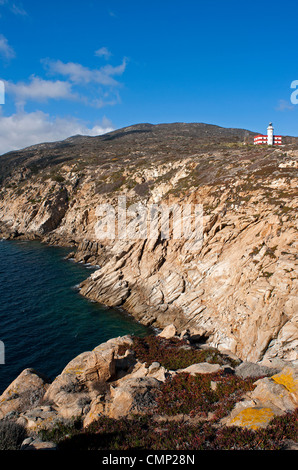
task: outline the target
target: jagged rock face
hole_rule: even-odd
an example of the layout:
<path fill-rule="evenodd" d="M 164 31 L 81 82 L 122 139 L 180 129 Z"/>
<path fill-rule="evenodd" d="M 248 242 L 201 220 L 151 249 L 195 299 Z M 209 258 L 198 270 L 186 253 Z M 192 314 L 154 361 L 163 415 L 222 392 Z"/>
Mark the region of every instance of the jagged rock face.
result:
<path fill-rule="evenodd" d="M 97 140 L 75 139 L 66 143 L 62 155 L 61 147 L 34 147 L 27 156 L 21 153 L 22 168 L 16 170 L 4 184 L 0 197 L 0 219 L 8 233 L 18 236 L 38 236 L 49 243 L 74 245 L 78 248 L 73 254 L 76 260 L 101 266 L 81 286 L 81 294 L 110 306 L 121 306 L 145 324 L 160 327 L 173 323 L 179 331 L 189 327 L 195 329 L 205 336 L 210 344 L 220 349 L 228 349 L 246 361 L 298 360 L 297 299 L 297 170 L 298 152 L 294 141 L 283 149 L 259 148 L 238 143 L 240 134 L 216 129 L 188 126 L 164 127 L 144 125 L 128 128 Z M 200 244 L 196 239 L 174 238 L 163 239 L 158 232 L 154 237 L 136 239 L 128 237 L 120 239 L 116 229 L 115 239 L 98 239 L 95 228 L 98 221 L 96 209 L 99 204 L 109 204 L 117 209 L 118 196 L 126 196 L 128 206 L 133 203 L 174 205 L 203 204 L 203 240 Z M 56 156 L 55 165 L 48 168 L 44 160 L 48 154 Z M 30 171 L 33 160 L 40 171 Z M 128 224 L 133 224 L 133 218 L 128 213 Z M 202 135 L 206 130 L 208 135 L 207 139 Z M 72 153 L 67 153 L 68 144 Z"/>

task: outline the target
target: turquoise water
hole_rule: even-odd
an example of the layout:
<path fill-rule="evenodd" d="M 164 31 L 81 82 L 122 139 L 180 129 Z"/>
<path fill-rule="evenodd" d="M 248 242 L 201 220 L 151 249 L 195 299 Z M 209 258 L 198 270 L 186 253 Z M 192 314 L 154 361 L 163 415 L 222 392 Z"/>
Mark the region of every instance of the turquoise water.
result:
<path fill-rule="evenodd" d="M 5 364 L 0 364 L 0 394 L 13 381 L 24 368 L 31 367 L 52 379 L 61 372 L 65 365 L 78 354 L 92 349 L 101 343 L 111 338 L 127 334 L 133 334 L 143 336 L 153 331 L 136 322 L 133 318 L 120 310 L 108 308 L 88 300 L 79 294 L 77 285 L 89 276 L 93 269 L 64 259 L 70 250 L 64 248 L 50 247 L 38 242 L 0 240 L 0 339 L 5 344 Z"/>

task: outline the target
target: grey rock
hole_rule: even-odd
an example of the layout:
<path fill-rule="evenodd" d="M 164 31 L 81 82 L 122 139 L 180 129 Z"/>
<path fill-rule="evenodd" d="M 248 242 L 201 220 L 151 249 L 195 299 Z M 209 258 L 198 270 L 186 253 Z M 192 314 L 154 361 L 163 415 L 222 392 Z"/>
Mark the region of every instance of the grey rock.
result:
<path fill-rule="evenodd" d="M 280 369 L 273 368 L 262 365 L 256 364 L 258 363 L 246 362 L 242 362 L 240 365 L 235 368 L 235 375 L 244 379 L 250 377 L 256 377 L 271 376 L 281 371 L 280 370 Z"/>
<path fill-rule="evenodd" d="M 21 446 L 21 450 L 57 450 L 57 446 L 55 443 L 48 441 L 41 441 L 41 440 L 37 438 L 35 439 L 31 437 L 24 440 Z"/>

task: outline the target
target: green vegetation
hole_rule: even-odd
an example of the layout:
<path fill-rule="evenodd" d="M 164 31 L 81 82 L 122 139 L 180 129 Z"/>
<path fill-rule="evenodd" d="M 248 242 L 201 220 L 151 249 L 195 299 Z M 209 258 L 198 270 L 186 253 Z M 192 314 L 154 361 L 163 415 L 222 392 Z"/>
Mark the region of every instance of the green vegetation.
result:
<path fill-rule="evenodd" d="M 64 182 L 65 180 L 65 179 L 62 175 L 55 173 L 51 174 L 51 176 L 52 181 L 54 181 L 60 183 Z"/>

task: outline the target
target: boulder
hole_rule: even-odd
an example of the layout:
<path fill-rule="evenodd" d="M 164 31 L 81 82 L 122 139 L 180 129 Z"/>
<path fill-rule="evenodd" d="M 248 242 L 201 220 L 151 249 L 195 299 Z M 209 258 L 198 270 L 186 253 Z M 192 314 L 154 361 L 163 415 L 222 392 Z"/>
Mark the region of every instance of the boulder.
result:
<path fill-rule="evenodd" d="M 115 352 L 113 348 L 107 348 L 109 349 L 102 348 L 104 349 L 95 349 L 88 355 L 84 371 L 83 372 L 80 377 L 82 381 L 87 382 L 105 382 L 111 378 L 115 373 L 115 357 L 114 359 Z"/>
<path fill-rule="evenodd" d="M 0 419 L 9 416 L 18 416 L 21 412 L 33 407 L 35 403 L 39 401 L 44 395 L 49 385 L 49 379 L 35 371 L 33 368 L 27 368 L 21 372 L 21 373 L 8 387 L 3 393 L 0 398 Z"/>
<path fill-rule="evenodd" d="M 59 421 L 57 410 L 50 406 L 46 405 L 44 406 L 36 407 L 21 414 L 17 421 L 18 424 L 22 425 L 28 429 L 28 430 L 37 431 L 42 428 L 42 429 L 51 427 Z"/>
<path fill-rule="evenodd" d="M 267 377 L 259 380 L 255 382 L 256 388 L 249 394 L 253 400 L 257 400 L 262 403 L 270 403 L 284 412 L 290 411 L 294 411 L 298 404 L 298 370 L 288 366 L 279 373 L 272 376 L 271 378 Z"/>
<path fill-rule="evenodd" d="M 219 364 L 211 364 L 206 362 L 202 362 L 202 363 L 193 364 L 183 369 L 179 369 L 175 372 L 178 373 L 188 373 L 193 376 L 197 374 L 206 374 L 215 373 L 223 369 Z"/>
<path fill-rule="evenodd" d="M 21 446 L 21 450 L 57 450 L 57 445 L 53 442 L 47 441 L 43 441 L 37 438 L 29 437 L 24 440 Z"/>
<path fill-rule="evenodd" d="M 177 331 L 176 332 L 176 327 L 172 324 L 171 324 L 167 326 L 162 330 L 162 332 L 158 334 L 159 337 L 163 337 L 164 338 L 169 339 L 175 336 Z"/>
<path fill-rule="evenodd" d="M 237 403 L 235 407 L 231 413 L 228 418 L 224 418 L 220 423 L 227 426 L 236 426 L 243 427 L 254 430 L 267 427 L 274 417 L 278 415 L 282 415 L 282 411 L 278 409 L 271 406 L 263 406 L 257 405 L 252 401 L 247 400 L 247 401 Z"/>
<path fill-rule="evenodd" d="M 264 365 L 260 365 L 256 363 L 248 362 L 245 361 L 235 368 L 235 374 L 239 377 L 244 379 L 250 377 L 261 377 L 265 376 L 272 375 L 275 373 L 279 372 L 279 370 L 275 368 L 269 367 Z"/>
<path fill-rule="evenodd" d="M 82 378 L 83 377 L 89 354 L 89 351 L 81 354 L 71 361 L 64 369 L 60 375 L 58 375 L 49 387 L 44 398 L 55 406 L 58 410 L 59 415 L 65 418 L 68 418 L 74 416 L 80 416 L 85 405 L 84 400 L 90 400 L 88 396 L 88 389 Z"/>
<path fill-rule="evenodd" d="M 110 417 L 115 419 L 132 414 L 143 413 L 155 405 L 155 401 L 154 396 L 156 391 L 160 385 L 160 381 L 152 377 L 140 377 L 136 378 L 131 378 L 124 381 L 117 387 L 111 387 L 111 398 L 110 402 L 107 406 L 106 414 Z"/>
<path fill-rule="evenodd" d="M 168 371 L 158 362 L 154 362 L 149 366 L 147 375 L 148 377 L 152 377 L 162 382 L 164 382 L 165 381 L 168 374 Z"/>
<path fill-rule="evenodd" d="M 92 351 L 83 353 L 78 356 L 68 363 L 62 372 L 53 382 L 49 387 L 44 398 L 55 404 L 58 408 L 59 415 L 65 418 L 82 415 L 86 406 L 89 405 L 92 400 L 98 393 L 100 387 L 105 387 L 105 382 L 115 374 L 115 366 L 114 349 L 105 343 L 101 347 L 96 348 Z"/>
<path fill-rule="evenodd" d="M 83 421 L 83 425 L 84 427 L 88 427 L 91 423 L 97 420 L 102 415 L 104 415 L 105 411 L 105 403 L 103 399 L 104 398 L 103 396 L 99 396 L 93 400 L 87 413 Z"/>
<path fill-rule="evenodd" d="M 91 351 L 83 352 L 67 364 L 60 375 L 55 379 L 49 387 L 45 395 L 45 399 L 53 403 L 57 409 L 60 417 L 67 418 L 77 416 L 81 416 L 89 413 L 90 406 L 94 408 L 96 402 L 108 389 L 107 381 L 116 377 L 116 366 L 118 374 L 132 363 L 132 358 L 126 354 L 127 350 L 122 354 L 120 348 L 129 348 L 133 343 L 132 338 L 128 335 L 125 336 L 113 338 L 99 345 Z"/>
<path fill-rule="evenodd" d="M 236 426 L 247 427 L 251 429 L 256 429 L 260 427 L 266 427 L 275 416 L 279 416 L 295 410 L 298 404 L 298 370 L 292 367 L 288 366 L 280 372 L 270 377 L 261 378 L 255 382 L 256 388 L 252 391 L 247 393 L 245 399 L 237 403 L 229 416 L 223 419 L 221 423 L 227 426 Z"/>

